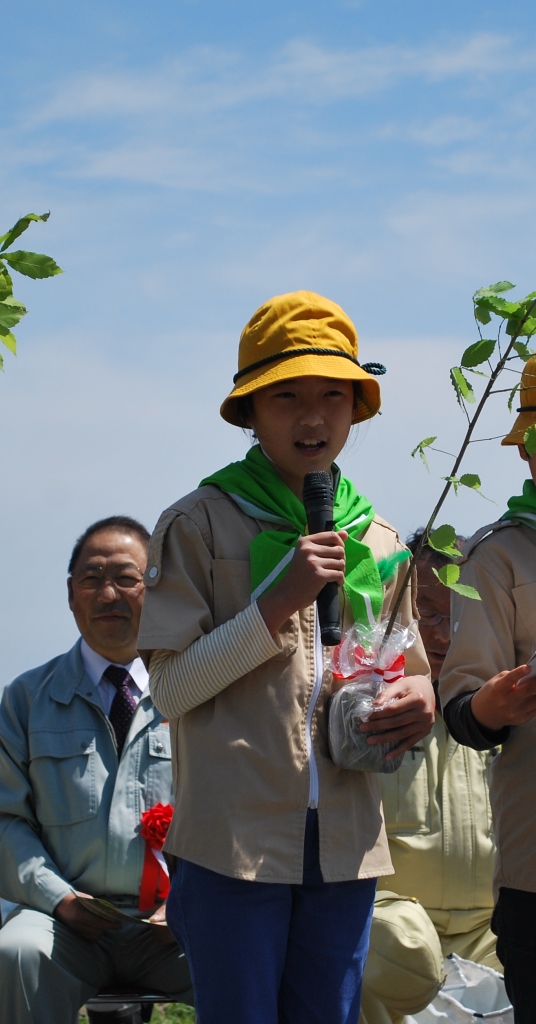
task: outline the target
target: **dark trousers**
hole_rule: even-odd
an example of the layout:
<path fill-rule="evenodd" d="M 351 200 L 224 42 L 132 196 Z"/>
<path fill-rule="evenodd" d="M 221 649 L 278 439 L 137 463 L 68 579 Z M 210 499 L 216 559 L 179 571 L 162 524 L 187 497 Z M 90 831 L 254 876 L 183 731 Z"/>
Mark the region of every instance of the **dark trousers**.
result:
<path fill-rule="evenodd" d="M 323 883 L 319 865 L 317 812 L 309 812 L 305 839 L 303 884 L 292 885 L 257 882 L 227 877 L 179 859 L 167 903 L 167 921 L 174 934 L 181 936 L 190 965 L 199 1024 L 220 1024 L 224 1020 L 239 1024 L 354 1024 L 358 1020 L 362 976 L 368 945 L 376 879 Z"/>
<path fill-rule="evenodd" d="M 515 1024 L 536 1024 L 536 893 L 510 888 L 501 888 L 497 905 L 494 912 L 491 926 L 497 937 L 497 955 L 504 967 L 505 984 L 508 996 L 513 1005 Z"/>

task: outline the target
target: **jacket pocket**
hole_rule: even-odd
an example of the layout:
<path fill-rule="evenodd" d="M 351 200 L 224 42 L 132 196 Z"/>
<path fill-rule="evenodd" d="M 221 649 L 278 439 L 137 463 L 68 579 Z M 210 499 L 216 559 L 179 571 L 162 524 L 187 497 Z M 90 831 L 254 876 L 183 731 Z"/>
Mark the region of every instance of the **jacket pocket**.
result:
<path fill-rule="evenodd" d="M 424 751 L 414 748 L 406 753 L 401 766 L 395 773 L 381 776 L 381 787 L 386 829 L 388 835 L 412 834 L 416 833 L 425 834 L 430 832 L 430 803 L 427 766 Z"/>
<path fill-rule="evenodd" d="M 97 812 L 96 762 L 96 740 L 94 731 L 80 729 L 73 733 L 41 731 L 31 735 L 31 756 L 30 771 L 35 799 L 37 818 L 43 826 L 59 826 L 75 824 L 95 817 Z"/>

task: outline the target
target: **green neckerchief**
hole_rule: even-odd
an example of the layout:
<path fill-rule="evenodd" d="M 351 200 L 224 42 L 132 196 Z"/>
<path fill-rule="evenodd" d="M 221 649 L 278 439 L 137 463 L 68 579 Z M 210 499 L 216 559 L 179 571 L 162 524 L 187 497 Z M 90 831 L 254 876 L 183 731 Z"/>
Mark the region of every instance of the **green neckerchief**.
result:
<path fill-rule="evenodd" d="M 508 502 L 508 511 L 501 517 L 501 521 L 515 520 L 521 522 L 532 529 L 536 530 L 536 487 L 532 479 L 527 479 L 523 485 L 523 495 L 511 497 Z"/>
<path fill-rule="evenodd" d="M 257 444 L 250 449 L 243 461 L 235 462 L 203 479 L 200 486 L 213 484 L 229 495 L 247 515 L 278 525 L 279 529 L 268 529 L 257 535 L 250 544 L 251 578 L 252 600 L 256 600 L 264 592 L 274 585 L 288 568 L 298 539 L 307 533 L 305 509 L 302 503 L 285 484 Z M 370 524 L 375 513 L 368 499 L 358 495 L 352 483 L 340 475 L 339 468 L 333 465 L 335 485 L 334 518 L 336 530 L 345 529 L 349 535 L 345 545 L 346 565 L 344 589 L 348 597 L 356 621 L 371 624 L 371 619 L 377 620 L 381 612 L 383 600 L 382 578 L 370 548 L 358 539 Z"/>

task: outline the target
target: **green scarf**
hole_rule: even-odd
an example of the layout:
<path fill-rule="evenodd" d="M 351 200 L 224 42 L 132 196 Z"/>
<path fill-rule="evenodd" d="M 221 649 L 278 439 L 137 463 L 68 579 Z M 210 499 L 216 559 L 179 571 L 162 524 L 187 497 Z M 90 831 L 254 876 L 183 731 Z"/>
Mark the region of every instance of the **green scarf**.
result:
<path fill-rule="evenodd" d="M 200 486 L 213 484 L 229 495 L 247 515 L 276 524 L 280 529 L 264 530 L 254 538 L 250 545 L 252 601 L 256 599 L 277 582 L 288 568 L 298 539 L 307 533 L 305 509 L 302 503 L 285 484 L 272 464 L 263 453 L 259 445 L 250 449 L 243 461 L 233 463 L 202 480 Z M 381 612 L 383 601 L 382 575 L 369 547 L 358 539 L 370 524 L 374 516 L 372 505 L 365 497 L 358 495 L 352 483 L 340 475 L 339 468 L 333 465 L 335 485 L 334 516 L 336 530 L 345 529 L 349 535 L 345 544 L 346 564 L 344 589 L 348 597 L 356 621 L 369 624 L 372 618 L 377 620 Z"/>
<path fill-rule="evenodd" d="M 536 530 L 536 487 L 532 479 L 527 479 L 523 485 L 523 495 L 511 497 L 508 502 L 508 511 L 501 517 L 501 521 L 515 520 L 520 522 L 532 529 Z"/>

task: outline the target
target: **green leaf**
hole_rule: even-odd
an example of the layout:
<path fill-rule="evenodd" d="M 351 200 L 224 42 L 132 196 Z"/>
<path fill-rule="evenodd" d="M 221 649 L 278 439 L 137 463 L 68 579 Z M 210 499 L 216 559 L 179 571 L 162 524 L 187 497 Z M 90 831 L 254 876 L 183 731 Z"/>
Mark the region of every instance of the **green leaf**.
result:
<path fill-rule="evenodd" d="M 463 353 L 461 361 L 461 366 L 465 368 L 472 368 L 484 362 L 489 359 L 495 349 L 496 341 L 483 339 L 469 346 Z"/>
<path fill-rule="evenodd" d="M 460 478 L 460 484 L 469 488 L 475 489 L 479 489 L 481 486 L 481 480 L 477 474 L 464 473 Z"/>
<path fill-rule="evenodd" d="M 0 242 L 3 243 L 0 249 L 0 252 L 8 248 L 28 227 L 32 221 L 47 221 L 50 215 L 50 211 L 42 215 L 29 214 L 19 219 L 10 231 L 0 237 Z"/>
<path fill-rule="evenodd" d="M 17 345 L 16 338 L 7 328 L 0 326 L 0 341 L 16 356 Z"/>
<path fill-rule="evenodd" d="M 489 313 L 486 309 L 482 308 L 477 304 L 475 308 L 474 312 L 476 319 L 484 325 L 487 325 L 491 321 L 491 317 Z"/>
<path fill-rule="evenodd" d="M 508 401 L 508 408 L 511 413 L 512 407 L 514 398 L 520 387 L 520 380 L 513 388 L 510 394 Z"/>
<path fill-rule="evenodd" d="M 530 350 L 525 342 L 515 341 L 513 347 L 517 354 L 522 358 L 524 362 L 527 362 L 530 357 L 534 355 L 534 351 Z"/>
<path fill-rule="evenodd" d="M 483 297 L 497 294 L 508 291 L 514 288 L 515 285 L 507 281 L 500 281 L 493 285 L 479 289 L 473 297 L 474 300 Z"/>
<path fill-rule="evenodd" d="M 524 435 L 524 443 L 526 451 L 529 457 L 530 457 L 536 453 L 536 424 L 532 424 L 527 430 Z"/>
<path fill-rule="evenodd" d="M 460 575 L 460 569 L 458 565 L 450 564 L 442 567 L 438 570 L 432 567 L 433 572 L 440 581 L 442 583 L 450 589 L 465 597 L 477 600 L 482 600 L 475 588 L 467 585 L 459 584 L 457 581 Z"/>
<path fill-rule="evenodd" d="M 47 278 L 62 273 L 61 269 L 51 257 L 45 255 L 20 250 L 22 251 L 4 252 L 3 257 L 11 268 L 30 278 L 37 279 Z"/>
<path fill-rule="evenodd" d="M 520 329 L 520 324 L 523 316 L 516 316 L 508 319 L 506 329 L 506 333 L 510 336 L 517 334 L 520 336 L 530 336 L 536 333 L 536 317 L 529 317 Z"/>
<path fill-rule="evenodd" d="M 424 449 L 432 444 L 437 438 L 437 436 L 433 436 L 425 439 L 419 443 L 411 453 L 411 456 L 414 457 L 418 453 L 423 463 L 429 472 L 429 467 L 427 459 L 425 454 Z"/>
<path fill-rule="evenodd" d="M 471 385 L 464 375 L 459 367 L 453 367 L 450 372 L 451 381 L 455 390 L 457 399 L 460 405 L 462 405 L 462 399 L 464 399 L 470 403 L 475 403 L 475 397 L 473 389 Z"/>
<path fill-rule="evenodd" d="M 7 268 L 0 260 L 0 301 L 12 294 L 12 280 Z"/>
<path fill-rule="evenodd" d="M 500 316 L 504 318 L 508 316 L 514 316 L 521 311 L 523 312 L 521 303 L 511 302 L 494 295 L 484 296 L 478 299 L 478 307 Z"/>
<path fill-rule="evenodd" d="M 436 550 L 450 557 L 460 557 L 460 552 L 456 545 L 456 531 L 451 525 L 445 524 L 432 531 L 429 536 L 428 541 L 429 545 Z"/>
<path fill-rule="evenodd" d="M 457 495 L 460 482 L 459 478 L 454 476 L 448 476 L 441 478 L 445 481 L 451 483 L 454 489 L 455 494 Z"/>
<path fill-rule="evenodd" d="M 16 325 L 21 319 L 27 311 L 25 307 L 11 296 L 5 300 L 0 302 L 0 326 L 10 328 Z"/>

